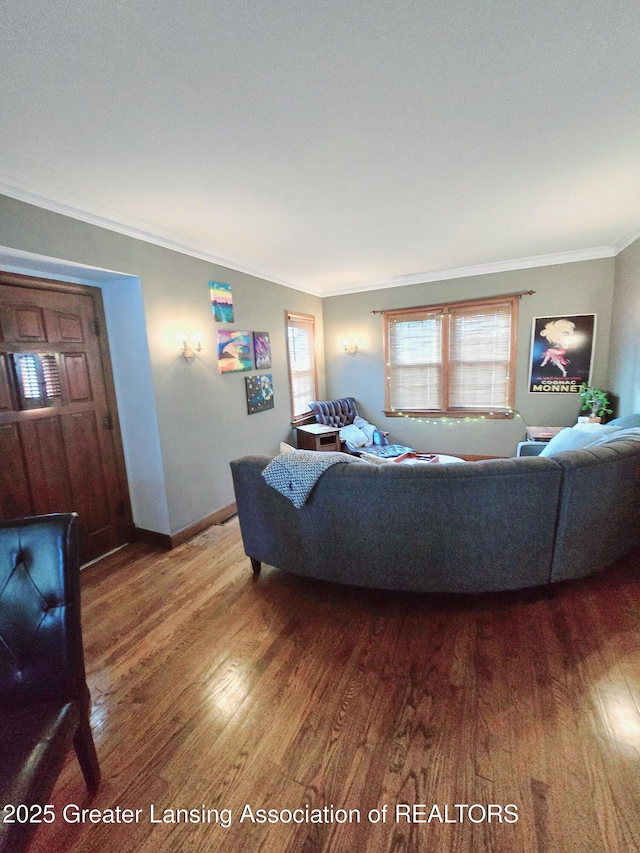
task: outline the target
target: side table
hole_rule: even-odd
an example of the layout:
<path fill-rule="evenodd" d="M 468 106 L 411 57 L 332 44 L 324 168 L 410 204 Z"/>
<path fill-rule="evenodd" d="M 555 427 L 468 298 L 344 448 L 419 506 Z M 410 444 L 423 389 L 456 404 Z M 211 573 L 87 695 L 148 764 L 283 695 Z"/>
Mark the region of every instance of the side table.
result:
<path fill-rule="evenodd" d="M 298 449 L 302 449 L 316 451 L 341 451 L 341 444 L 339 436 L 340 429 L 320 424 L 310 424 L 302 426 L 296 428 L 297 440 L 297 445 Z"/>

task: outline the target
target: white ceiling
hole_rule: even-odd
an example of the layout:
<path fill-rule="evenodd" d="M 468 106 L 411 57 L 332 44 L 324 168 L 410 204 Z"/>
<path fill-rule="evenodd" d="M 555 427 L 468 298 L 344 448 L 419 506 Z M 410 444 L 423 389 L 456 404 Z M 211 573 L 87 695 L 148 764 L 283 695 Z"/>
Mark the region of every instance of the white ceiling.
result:
<path fill-rule="evenodd" d="M 161 0 L 21 0 L 3 5 L 0 33 L 0 191 L 322 295 L 379 285 L 445 277 L 444 271 L 506 267 L 613 254 L 640 228 L 640 3 L 636 0 L 484 0 L 197 0 L 187 3 Z"/>

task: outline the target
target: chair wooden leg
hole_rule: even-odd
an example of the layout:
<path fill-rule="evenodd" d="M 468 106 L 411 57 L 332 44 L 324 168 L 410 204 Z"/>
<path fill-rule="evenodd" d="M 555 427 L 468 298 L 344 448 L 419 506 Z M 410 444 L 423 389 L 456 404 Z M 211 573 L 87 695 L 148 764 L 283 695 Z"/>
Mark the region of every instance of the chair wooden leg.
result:
<path fill-rule="evenodd" d="M 74 737 L 74 748 L 88 789 L 91 793 L 95 793 L 99 785 L 101 774 L 90 725 L 88 718 L 84 716 Z"/>
<path fill-rule="evenodd" d="M 258 560 L 254 558 L 250 557 L 250 560 L 253 571 L 255 575 L 259 574 L 261 570 L 261 561 Z"/>

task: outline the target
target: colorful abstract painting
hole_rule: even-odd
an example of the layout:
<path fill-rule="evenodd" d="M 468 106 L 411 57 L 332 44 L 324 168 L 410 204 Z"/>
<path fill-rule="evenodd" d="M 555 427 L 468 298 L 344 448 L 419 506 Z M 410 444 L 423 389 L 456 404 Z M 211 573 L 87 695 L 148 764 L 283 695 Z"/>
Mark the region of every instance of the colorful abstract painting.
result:
<path fill-rule="evenodd" d="M 274 408 L 274 399 L 272 377 L 271 373 L 249 377 L 245 377 L 247 404 L 248 415 Z"/>
<path fill-rule="evenodd" d="M 269 333 L 265 332 L 253 332 L 255 364 L 256 369 L 265 369 L 272 367 L 272 360 Z"/>
<path fill-rule="evenodd" d="M 249 370 L 253 369 L 253 355 L 252 336 L 250 332 L 218 330 L 217 334 L 219 369 L 220 373 L 224 373 Z"/>
<path fill-rule="evenodd" d="M 210 295 L 214 317 L 217 322 L 234 322 L 234 312 L 231 288 L 228 284 L 212 281 L 209 282 Z"/>

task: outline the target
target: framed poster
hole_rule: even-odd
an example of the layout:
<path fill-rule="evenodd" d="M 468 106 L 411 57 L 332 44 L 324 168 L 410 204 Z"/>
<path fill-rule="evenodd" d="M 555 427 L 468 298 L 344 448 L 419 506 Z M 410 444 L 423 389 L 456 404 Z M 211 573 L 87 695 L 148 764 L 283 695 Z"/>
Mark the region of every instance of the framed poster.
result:
<path fill-rule="evenodd" d="M 581 315 L 560 315 L 534 318 L 533 322 L 529 382 L 529 393 L 578 393 L 582 382 L 590 384 L 596 325 L 596 314 L 583 314 Z"/>
<path fill-rule="evenodd" d="M 272 364 L 270 341 L 269 333 L 265 332 L 253 332 L 254 353 L 255 361 L 255 369 L 261 369 L 270 368 Z"/>
<path fill-rule="evenodd" d="M 218 330 L 217 334 L 219 369 L 219 373 L 253 370 L 253 357 L 252 336 L 250 332 Z"/>
<path fill-rule="evenodd" d="M 230 323 L 234 322 L 234 310 L 231 289 L 230 285 L 210 280 L 209 284 L 210 296 L 214 317 L 216 322 L 225 322 Z"/>
<path fill-rule="evenodd" d="M 249 377 L 245 377 L 247 408 L 248 414 L 252 414 L 274 408 L 274 400 L 272 374 L 264 374 Z"/>

